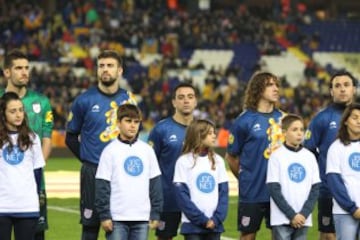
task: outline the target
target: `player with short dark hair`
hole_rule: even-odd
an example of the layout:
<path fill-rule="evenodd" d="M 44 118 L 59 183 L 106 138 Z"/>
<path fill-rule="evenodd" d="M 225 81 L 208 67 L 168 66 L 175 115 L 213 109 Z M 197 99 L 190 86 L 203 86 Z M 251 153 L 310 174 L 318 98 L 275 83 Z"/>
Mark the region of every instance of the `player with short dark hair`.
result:
<path fill-rule="evenodd" d="M 51 142 L 51 138 L 53 126 L 53 117 L 52 108 L 49 100 L 46 96 L 31 90 L 27 88 L 30 78 L 30 71 L 29 60 L 26 54 L 18 49 L 13 49 L 6 54 L 4 60 L 4 68 L 3 70 L 4 76 L 7 81 L 6 89 L 0 89 L 0 96 L 7 92 L 14 92 L 18 94 L 24 105 L 25 111 L 27 114 L 30 128 L 40 137 L 42 145 L 42 152 L 46 161 L 49 157 L 52 149 Z M 47 204 L 44 173 L 42 169 L 38 169 L 35 174 L 41 177 L 39 189 L 40 215 L 37 227 L 37 232 L 35 236 L 35 240 L 41 240 L 45 239 L 45 230 L 48 229 L 47 208 Z"/>
<path fill-rule="evenodd" d="M 94 205 L 95 197 L 95 176 L 101 152 L 108 143 L 119 135 L 119 131 L 117 124 L 117 112 L 118 106 L 127 103 L 136 104 L 134 96 L 129 92 L 119 87 L 119 79 L 123 73 L 122 61 L 120 56 L 117 52 L 109 50 L 105 50 L 97 57 L 97 73 L 98 83 L 96 87 L 92 87 L 77 97 L 72 104 L 68 119 L 65 142 L 69 148 L 82 163 L 81 171 L 80 194 L 80 212 L 82 228 L 82 240 L 96 240 L 98 236 L 100 225 L 100 221 Z"/>
<path fill-rule="evenodd" d="M 317 113 L 311 121 L 305 135 L 304 146 L 317 155 L 321 180 L 320 192 L 318 202 L 318 229 L 320 233 L 320 240 L 335 240 L 336 238 L 333 220 L 332 208 L 333 204 L 332 197 L 327 184 L 326 173 L 327 150 L 336 137 L 343 112 L 347 105 L 354 101 L 356 92 L 357 81 L 349 72 L 338 72 L 330 79 L 330 93 L 332 97 L 332 103 L 328 106 Z"/>
<path fill-rule="evenodd" d="M 159 240 L 167 240 L 171 239 L 177 235 L 178 229 L 180 223 L 181 213 L 180 209 L 177 203 L 173 187 L 173 180 L 175 164 L 178 157 L 180 156 L 186 131 L 186 127 L 190 124 L 193 119 L 193 112 L 197 104 L 197 93 L 195 88 L 191 84 L 185 83 L 179 83 L 172 92 L 172 104 L 175 110 L 174 115 L 158 122 L 150 133 L 148 141 L 153 147 L 157 156 L 162 175 L 161 174 L 164 200 L 164 204 L 158 229 L 156 230 L 156 234 Z"/>

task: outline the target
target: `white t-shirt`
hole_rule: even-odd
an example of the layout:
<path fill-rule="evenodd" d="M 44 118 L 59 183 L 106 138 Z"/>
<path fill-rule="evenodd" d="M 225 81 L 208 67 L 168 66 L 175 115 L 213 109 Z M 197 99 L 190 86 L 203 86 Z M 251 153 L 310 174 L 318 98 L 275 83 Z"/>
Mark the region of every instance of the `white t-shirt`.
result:
<path fill-rule="evenodd" d="M 309 195 L 312 185 L 320 182 L 319 171 L 315 156 L 308 150 L 304 148 L 297 152 L 292 151 L 288 149 L 283 145 L 271 154 L 268 164 L 266 183 L 280 183 L 281 187 L 281 192 L 284 197 L 290 206 L 298 213 L 302 208 Z M 271 197 L 270 202 L 270 207 L 271 211 L 270 220 L 272 226 L 287 224 L 290 224 L 290 220 L 286 216 L 278 207 Z M 312 218 L 310 214 L 305 223 L 305 226 L 312 226 Z"/>
<path fill-rule="evenodd" d="M 340 175 L 344 183 L 350 198 L 355 202 L 357 206 L 360 206 L 360 142 L 352 142 L 346 146 L 337 139 L 330 145 L 327 156 L 327 164 L 326 173 L 336 173 Z M 349 214 L 348 212 L 341 208 L 335 199 L 333 199 L 333 214 Z"/>
<path fill-rule="evenodd" d="M 103 179 L 109 181 L 111 186 L 110 203 L 110 211 L 112 216 L 112 220 L 117 221 L 148 221 L 150 217 L 151 204 L 149 194 L 149 185 L 151 179 L 161 174 L 156 156 L 153 148 L 143 141 L 139 140 L 132 144 L 123 143 L 116 139 L 105 147 L 101 155 L 96 175 L 96 179 Z"/>
<path fill-rule="evenodd" d="M 228 182 L 228 178 L 223 158 L 215 153 L 215 170 L 211 170 L 211 162 L 207 156 L 201 157 L 202 156 L 197 157 L 195 165 L 194 164 L 194 158 L 192 152 L 179 157 L 176 163 L 173 183 L 185 183 L 189 189 L 191 201 L 196 205 L 198 209 L 204 213 L 208 218 L 212 217 L 218 203 L 218 184 Z M 182 222 L 190 222 L 184 214 L 182 212 Z"/>
<path fill-rule="evenodd" d="M 0 151 L 0 213 L 28 213 L 39 212 L 39 203 L 36 182 L 34 174 L 34 169 L 45 167 L 45 161 L 42 152 L 40 139 L 37 135 L 32 139 L 33 145 L 24 152 L 20 151 L 19 147 L 15 145 L 17 142 L 18 134 L 11 134 L 10 137 L 14 145 L 11 153 L 8 148 L 9 144 L 5 144 Z"/>

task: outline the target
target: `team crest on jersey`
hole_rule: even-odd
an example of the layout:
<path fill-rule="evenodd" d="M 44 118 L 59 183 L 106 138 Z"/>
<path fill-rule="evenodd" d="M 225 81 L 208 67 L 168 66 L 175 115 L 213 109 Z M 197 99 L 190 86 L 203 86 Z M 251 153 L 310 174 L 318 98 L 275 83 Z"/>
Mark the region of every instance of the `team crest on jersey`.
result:
<path fill-rule="evenodd" d="M 243 216 L 241 220 L 241 222 L 242 226 L 246 227 L 249 226 L 250 222 L 250 217 L 246 216 Z"/>
<path fill-rule="evenodd" d="M 308 130 L 310 129 L 306 130 L 305 136 L 305 140 L 309 140 L 310 139 L 312 134 L 310 130 Z"/>
<path fill-rule="evenodd" d="M 41 106 L 39 102 L 36 102 L 32 104 L 32 108 L 35 113 L 40 113 L 41 111 Z"/>
<path fill-rule="evenodd" d="M 154 142 L 152 141 L 148 141 L 148 143 L 152 148 L 154 146 Z"/>
<path fill-rule="evenodd" d="M 16 165 L 22 162 L 24 158 L 24 152 L 20 150 L 21 149 L 17 146 L 13 146 L 11 150 L 9 146 L 5 146 L 3 150 L 3 158 L 8 164 L 12 165 Z"/>

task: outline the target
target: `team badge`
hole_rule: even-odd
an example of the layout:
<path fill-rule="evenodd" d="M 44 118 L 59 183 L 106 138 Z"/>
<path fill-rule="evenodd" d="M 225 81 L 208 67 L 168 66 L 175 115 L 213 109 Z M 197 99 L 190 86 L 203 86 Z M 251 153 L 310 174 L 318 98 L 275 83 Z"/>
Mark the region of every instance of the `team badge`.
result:
<path fill-rule="evenodd" d="M 165 228 L 165 222 L 163 221 L 159 221 L 158 228 L 157 226 L 158 230 L 164 230 Z"/>
<path fill-rule="evenodd" d="M 305 139 L 307 140 L 311 138 L 311 131 L 309 130 L 307 130 L 305 134 Z"/>
<path fill-rule="evenodd" d="M 92 217 L 93 211 L 94 210 L 90 209 L 85 208 L 84 210 L 84 214 L 83 212 L 85 218 L 88 219 L 90 219 Z"/>
<path fill-rule="evenodd" d="M 242 226 L 246 227 L 249 226 L 250 222 L 250 217 L 246 216 L 243 216 L 241 220 L 241 222 Z"/>
<path fill-rule="evenodd" d="M 325 227 L 326 226 L 330 225 L 330 217 L 322 217 L 322 223 Z"/>
<path fill-rule="evenodd" d="M 152 141 L 148 141 L 148 143 L 152 148 L 154 146 L 154 142 Z"/>
<path fill-rule="evenodd" d="M 35 113 L 40 113 L 41 111 L 41 107 L 40 103 L 36 102 L 32 104 L 32 108 Z"/>

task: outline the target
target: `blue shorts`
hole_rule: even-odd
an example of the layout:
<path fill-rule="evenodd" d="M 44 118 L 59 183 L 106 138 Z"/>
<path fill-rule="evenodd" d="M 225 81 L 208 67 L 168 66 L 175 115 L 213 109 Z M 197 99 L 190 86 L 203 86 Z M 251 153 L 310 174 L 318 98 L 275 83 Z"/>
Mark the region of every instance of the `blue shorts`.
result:
<path fill-rule="evenodd" d="M 162 212 L 160 218 L 160 225 L 156 230 L 156 236 L 167 239 L 167 238 L 171 238 L 176 236 L 178 232 L 178 228 L 181 220 L 181 212 Z"/>
<path fill-rule="evenodd" d="M 247 233 L 256 233 L 260 228 L 263 218 L 265 218 L 266 224 L 267 227 L 270 228 L 270 202 L 258 203 L 245 203 L 239 202 L 238 207 L 238 229 L 240 232 Z"/>
<path fill-rule="evenodd" d="M 332 210 L 333 205 L 332 198 L 324 197 L 319 197 L 318 200 L 318 229 L 320 232 L 327 233 L 335 233 L 335 229 Z"/>
<path fill-rule="evenodd" d="M 97 165 L 91 163 L 83 162 L 81 169 L 80 176 L 80 217 L 81 215 L 80 223 L 85 226 L 94 227 L 98 227 L 100 224 L 100 220 L 95 208 L 95 177 L 97 169 Z"/>

